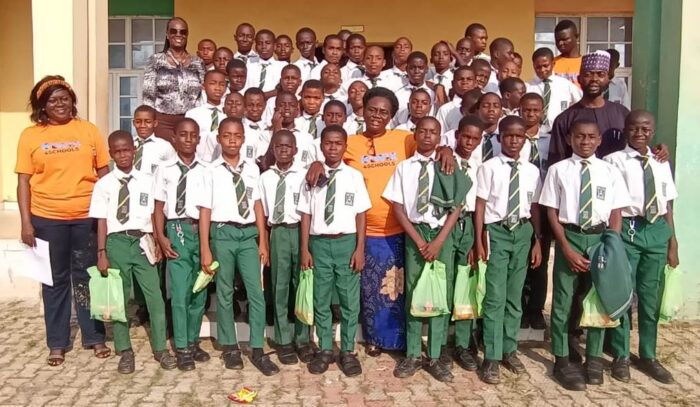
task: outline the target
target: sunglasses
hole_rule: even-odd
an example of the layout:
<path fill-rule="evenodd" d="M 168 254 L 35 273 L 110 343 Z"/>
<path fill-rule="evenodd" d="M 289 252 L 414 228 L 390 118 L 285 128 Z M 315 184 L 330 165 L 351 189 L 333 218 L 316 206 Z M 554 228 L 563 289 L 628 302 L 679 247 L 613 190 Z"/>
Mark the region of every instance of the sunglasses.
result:
<path fill-rule="evenodd" d="M 188 31 L 187 29 L 183 29 L 179 30 L 174 28 L 170 28 L 169 30 L 169 34 L 172 35 L 178 35 L 186 36 L 188 35 Z"/>

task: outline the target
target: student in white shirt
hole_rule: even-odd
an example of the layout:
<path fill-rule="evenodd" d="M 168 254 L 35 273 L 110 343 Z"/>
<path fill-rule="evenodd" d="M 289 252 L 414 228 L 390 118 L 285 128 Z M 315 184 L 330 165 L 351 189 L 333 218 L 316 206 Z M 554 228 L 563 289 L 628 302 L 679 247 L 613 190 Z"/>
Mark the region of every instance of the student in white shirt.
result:
<path fill-rule="evenodd" d="M 473 56 L 474 59 L 481 59 L 490 62 L 490 56 L 484 53 L 487 47 L 488 34 L 485 25 L 478 23 L 471 23 L 465 30 L 464 37 L 471 40 Z"/>
<path fill-rule="evenodd" d="M 258 158 L 266 153 L 269 141 L 269 137 L 267 127 L 262 119 L 265 106 L 265 100 L 264 93 L 258 87 L 252 87 L 247 90 L 244 95 L 245 107 L 245 116 L 242 120 L 246 137 L 243 145 L 241 148 L 241 154 L 245 160 L 255 162 Z"/>
<path fill-rule="evenodd" d="M 321 82 L 323 87 L 324 99 L 321 108 L 329 101 L 334 100 L 338 100 L 344 103 L 347 101 L 347 90 L 342 87 L 341 70 L 339 66 L 334 64 L 328 64 L 321 70 Z"/>
<path fill-rule="evenodd" d="M 384 87 L 394 91 L 399 87 L 394 86 L 387 75 L 383 73 L 388 71 L 382 71 L 386 64 L 385 55 L 383 48 L 376 46 L 370 46 L 365 50 L 364 65 L 365 70 L 364 75 L 359 79 L 370 89 L 377 87 Z"/>
<path fill-rule="evenodd" d="M 346 108 L 345 104 L 338 100 L 334 100 L 324 104 L 322 115 L 322 121 L 319 125 L 319 135 L 324 128 L 333 125 L 338 125 L 344 128 L 346 132 L 355 130 L 351 124 L 346 129 L 347 119 Z M 316 139 L 315 142 L 319 154 L 320 152 L 320 139 Z"/>
<path fill-rule="evenodd" d="M 258 56 L 255 61 L 247 64 L 248 68 L 247 85 L 249 87 L 253 86 L 262 89 L 265 93 L 267 97 L 272 96 L 279 82 L 282 68 L 287 65 L 287 63 L 275 60 L 274 55 L 275 34 L 266 28 L 257 32 L 255 38 L 255 49 Z"/>
<path fill-rule="evenodd" d="M 237 52 L 234 53 L 233 58 L 238 59 L 247 64 L 249 63 L 256 62 L 258 56 L 255 51 L 252 50 L 255 40 L 255 28 L 249 23 L 245 22 L 238 25 L 236 29 L 234 39 L 237 45 Z M 254 84 L 249 86 L 255 86 Z"/>
<path fill-rule="evenodd" d="M 454 70 L 451 88 L 454 95 L 451 101 L 444 104 L 437 111 L 436 117 L 440 123 L 443 134 L 451 129 L 454 129 L 459 121 L 463 116 L 460 110 L 463 95 L 471 90 L 476 88 L 476 77 L 474 69 L 468 66 L 461 66 Z"/>
<path fill-rule="evenodd" d="M 137 132 L 133 139 L 136 149 L 134 167 L 145 174 L 154 175 L 158 166 L 174 157 L 175 151 L 169 142 L 154 135 L 154 130 L 157 125 L 156 112 L 151 106 L 141 105 L 135 109 L 132 123 Z"/>
<path fill-rule="evenodd" d="M 546 120 L 545 124 L 551 126 L 558 115 L 572 105 L 578 102 L 582 96 L 582 90 L 570 81 L 566 79 L 553 74 L 554 62 L 554 56 L 552 52 L 549 48 L 539 48 L 533 54 L 532 60 L 536 76 L 532 81 L 528 82 L 528 92 L 532 92 L 540 94 L 543 98 L 545 103 Z"/>
<path fill-rule="evenodd" d="M 221 146 L 222 156 L 212 163 L 205 177 L 204 188 L 200 205 L 199 219 L 202 269 L 208 273 L 213 274 L 210 268 L 215 256 L 220 265 L 215 274 L 217 290 L 217 342 L 223 346 L 223 358 L 226 369 L 243 369 L 243 363 L 234 325 L 233 304 L 233 289 L 235 273 L 240 273 L 246 289 L 249 307 L 250 345 L 252 352 L 250 360 L 266 377 L 280 372 L 277 367 L 263 351 L 265 323 L 265 300 L 262 287 L 261 264 L 269 265 L 269 251 L 265 219 L 259 193 L 259 171 L 256 165 L 242 159 L 240 152 L 245 137 L 242 122 L 234 118 L 227 118 L 220 124 L 218 139 Z"/>
<path fill-rule="evenodd" d="M 224 105 L 223 110 L 227 117 L 235 117 L 239 119 L 243 119 L 245 114 L 245 99 L 243 95 L 237 92 L 234 92 L 227 95 L 224 101 Z"/>
<path fill-rule="evenodd" d="M 678 249 L 673 218 L 672 201 L 678 197 L 669 162 L 660 163 L 656 160 L 651 148 L 655 132 L 655 121 L 653 115 L 647 111 L 635 110 L 628 115 L 625 121 L 625 134 L 627 138 L 627 148 L 609 155 L 603 159 L 620 170 L 630 193 L 630 205 L 622 209 L 622 227 L 621 234 L 632 269 L 638 301 L 639 362 L 637 367 L 651 377 L 660 382 L 668 384 L 673 382 L 673 376 L 659 362 L 656 356 L 659 309 L 664 289 L 664 266 L 678 267 Z"/>
<path fill-rule="evenodd" d="M 424 117 L 431 115 L 433 109 L 433 105 L 429 94 L 424 88 L 418 88 L 411 93 L 408 104 L 408 109 L 405 120 L 404 122 L 398 124 L 395 129 L 405 130 L 412 133 L 415 132 L 418 121 Z"/>
<path fill-rule="evenodd" d="M 281 76 L 279 84 L 279 89 L 290 92 L 296 95 L 299 93 L 299 89 L 302 83 L 301 71 L 299 67 L 296 65 L 289 64 L 284 67 L 281 72 Z M 265 104 L 265 110 L 261 119 L 267 128 L 271 125 L 272 116 L 274 112 L 276 96 L 268 97 Z"/>
<path fill-rule="evenodd" d="M 485 162 L 501 154 L 501 145 L 498 138 L 499 130 L 499 123 L 502 117 L 502 105 L 500 97 L 494 93 L 486 93 L 481 96 L 475 105 L 471 109 L 479 118 L 484 124 L 484 138 L 481 145 L 481 158 Z"/>
<path fill-rule="evenodd" d="M 412 92 L 418 89 L 423 89 L 430 97 L 431 105 L 435 105 L 435 93 L 426 82 L 425 80 L 428 69 L 428 59 L 426 55 L 419 51 L 410 53 L 407 65 L 408 83 L 404 86 L 395 92 L 397 98 L 399 102 L 399 110 L 394 118 L 395 122 L 400 123 L 404 122 L 408 115 L 408 103 Z"/>
<path fill-rule="evenodd" d="M 363 114 L 364 104 L 364 94 L 368 91 L 368 87 L 362 80 L 356 80 L 351 83 L 348 89 L 348 104 L 351 108 L 346 120 L 344 127 L 350 136 L 362 133 L 365 129 L 365 122 Z"/>
<path fill-rule="evenodd" d="M 464 37 L 457 41 L 453 55 L 455 59 L 454 63 L 455 67 L 469 66 L 473 60 L 474 56 L 472 41 L 470 38 Z"/>
<path fill-rule="evenodd" d="M 522 96 L 526 93 L 526 85 L 520 78 L 514 77 L 508 77 L 501 81 L 499 85 L 499 89 L 502 100 L 502 104 L 503 114 L 506 116 L 510 115 L 519 116 L 520 100 Z"/>
<path fill-rule="evenodd" d="M 405 37 L 399 37 L 394 43 L 391 57 L 393 63 L 391 68 L 383 71 L 381 76 L 384 83 L 380 85 L 389 89 L 395 92 L 408 83 L 407 65 L 409 56 L 413 51 L 413 45 L 409 39 Z"/>
<path fill-rule="evenodd" d="M 520 152 L 526 140 L 524 121 L 518 116 L 508 116 L 499 123 L 499 141 L 502 147 L 500 154 L 480 166 L 477 175 L 477 199 L 474 217 L 477 258 L 487 262 L 486 281 L 486 292 L 483 302 L 484 358 L 481 375 L 482 380 L 489 384 L 500 384 L 499 364 L 503 364 L 505 368 L 518 375 L 525 373 L 526 369 L 517 356 L 517 339 L 521 318 L 521 296 L 528 265 L 535 267 L 541 263 L 541 249 L 538 241 L 540 233 L 538 201 L 541 187 L 540 171 L 535 166 L 520 158 Z M 486 231 L 488 238 L 488 256 L 485 244 Z M 534 233 L 535 241 L 531 244 Z"/>
<path fill-rule="evenodd" d="M 199 127 L 194 119 L 184 119 L 175 126 L 174 145 L 178 155 L 160 167 L 156 175 L 155 185 L 154 234 L 167 262 L 172 310 L 173 337 L 178 369 L 184 371 L 194 370 L 196 362 L 207 362 L 211 356 L 199 346 L 199 336 L 207 295 L 207 289 L 194 294 L 192 290 L 200 268 L 199 260 L 200 248 L 198 223 L 199 211 L 197 204 L 202 195 L 206 165 L 195 155 L 200 137 Z"/>
<path fill-rule="evenodd" d="M 116 166 L 112 171 L 97 181 L 92 196 L 89 213 L 89 217 L 97 219 L 97 267 L 101 274 L 106 277 L 110 268 L 119 269 L 125 299 L 130 297 L 132 283 L 135 279 L 142 288 L 150 318 L 151 334 L 151 345 L 154 357 L 160 364 L 163 369 L 173 369 L 177 366 L 176 361 L 167 349 L 166 334 L 165 305 L 161 291 L 160 280 L 156 266 L 150 263 L 140 246 L 140 239 L 152 233 L 153 229 L 151 220 L 154 207 L 154 184 L 152 176 L 140 172 L 133 168 L 135 148 L 131 134 L 124 131 L 115 131 L 108 137 L 109 153 Z M 134 353 L 130 339 L 128 322 L 114 321 L 113 325 L 115 348 L 121 355 L 118 365 L 118 373 L 131 374 L 135 369 Z"/>
<path fill-rule="evenodd" d="M 285 34 L 281 34 L 275 38 L 274 49 L 274 53 L 276 60 L 285 64 L 291 64 L 291 56 L 293 49 L 291 38 Z"/>
<path fill-rule="evenodd" d="M 199 41 L 197 48 L 197 56 L 204 62 L 206 70 L 211 70 L 215 69 L 213 61 L 214 53 L 217 47 L 214 41 L 208 38 L 206 38 Z"/>
<path fill-rule="evenodd" d="M 248 72 L 246 63 L 239 59 L 234 58 L 226 64 L 226 69 L 228 84 L 228 88 L 226 89 L 226 93 L 239 92 L 242 96 L 247 89 L 247 72 Z"/>
<path fill-rule="evenodd" d="M 301 82 L 305 82 L 309 77 L 311 72 L 318 64 L 315 54 L 316 48 L 316 34 L 310 27 L 303 27 L 296 32 L 296 47 L 300 54 L 300 57 L 293 63 L 300 69 Z"/>
<path fill-rule="evenodd" d="M 483 92 L 491 92 L 495 93 L 498 92 L 498 87 L 489 83 L 489 79 L 491 75 L 492 71 L 492 67 L 490 63 L 483 59 L 473 59 L 471 66 L 475 71 L 476 80 L 477 86 Z"/>
<path fill-rule="evenodd" d="M 300 116 L 295 119 L 295 128 L 303 132 L 311 135 L 314 140 L 320 137 L 319 125 L 322 121 L 321 107 L 324 100 L 323 84 L 318 80 L 309 80 L 303 84 L 301 94 L 300 104 L 302 111 Z"/>
<path fill-rule="evenodd" d="M 192 109 L 186 112 L 185 117 L 194 119 L 197 123 L 200 129 L 200 142 L 197 149 L 198 155 L 206 162 L 211 162 L 217 158 L 220 153 L 217 148 L 216 136 L 218 133 L 218 126 L 226 117 L 223 108 L 222 98 L 226 88 L 226 76 L 222 73 L 218 71 L 208 71 L 205 75 L 203 87 L 205 93 L 207 97 L 207 103 Z"/>
<path fill-rule="evenodd" d="M 307 79 L 313 79 L 320 80 L 321 70 L 326 64 L 331 63 L 338 65 L 340 64 L 344 52 L 342 39 L 337 35 L 332 34 L 326 36 L 324 39 L 323 48 L 324 60 L 322 61 L 311 70 Z"/>
<path fill-rule="evenodd" d="M 347 89 L 352 81 L 362 77 L 364 73 L 364 68 L 362 65 L 366 48 L 366 41 L 364 35 L 357 33 L 352 33 L 347 39 L 345 43 L 347 48 L 345 50 L 348 57 L 346 64 L 341 69 L 341 76 L 343 84 L 343 88 Z"/>
<path fill-rule="evenodd" d="M 227 65 L 233 58 L 233 52 L 230 48 L 226 47 L 220 47 L 215 50 L 213 62 L 215 69 L 220 72 L 225 73 Z"/>
<path fill-rule="evenodd" d="M 299 116 L 299 102 L 294 94 L 284 91 L 280 91 L 277 96 L 276 101 L 276 107 L 272 122 L 272 130 L 264 133 L 260 150 L 262 155 L 267 152 L 265 163 L 270 164 L 273 158 L 268 150 L 271 134 L 280 130 L 285 129 L 291 131 L 294 135 L 296 139 L 297 152 L 295 156 L 295 164 L 305 167 L 316 160 L 317 152 L 313 138 L 308 132 L 304 131 L 297 127 Z M 306 82 L 307 85 L 310 81 L 320 83 L 320 82 L 311 80 Z M 318 96 L 318 104 L 320 105 L 320 96 Z M 318 87 L 319 94 L 321 93 Z"/>
<path fill-rule="evenodd" d="M 487 92 L 497 90 L 499 81 L 498 82 L 497 74 L 506 61 L 511 61 L 513 57 L 514 47 L 512 42 L 508 39 L 503 37 L 495 38 L 490 44 L 489 47 L 491 58 L 491 63 L 492 69 L 486 89 Z"/>
<path fill-rule="evenodd" d="M 429 70 L 427 74 L 427 82 L 431 84 L 436 94 L 436 98 L 437 102 L 436 106 L 439 107 L 446 103 L 450 100 L 450 92 L 453 80 L 453 73 L 450 68 L 451 60 L 451 55 L 450 48 L 445 41 L 440 41 L 431 47 L 430 61 L 433 66 Z"/>
<path fill-rule="evenodd" d="M 297 209 L 301 214 L 301 270 L 312 268 L 314 280 L 314 320 L 319 341 L 319 350 L 307 367 L 312 374 L 323 374 L 334 360 L 332 320 L 330 308 L 333 291 L 337 291 L 342 311 L 340 325 L 341 342 L 338 363 L 340 370 L 348 377 L 357 376 L 363 372 L 355 351 L 355 339 L 360 309 L 360 272 L 363 268 L 365 260 L 364 253 L 366 212 L 372 205 L 361 173 L 345 164 L 342 159 L 347 146 L 347 133 L 339 126 L 329 126 L 321 133 L 321 147 L 325 160 L 324 166 L 328 177 L 314 187 L 303 186 Z"/>
<path fill-rule="evenodd" d="M 455 140 L 455 132 L 462 117 L 475 113 L 475 106 L 479 100 L 483 95 L 480 89 L 476 88 L 466 92 L 462 96 L 458 110 L 449 112 L 451 113 L 446 116 L 446 128 L 443 132 L 441 145 L 448 146 L 453 149 L 456 148 Z"/>
<path fill-rule="evenodd" d="M 631 109 L 631 97 L 626 83 L 624 79 L 618 76 L 615 76 L 615 71 L 620 65 L 620 55 L 618 51 L 614 49 L 608 49 L 607 51 L 610 55 L 610 63 L 609 76 L 610 80 L 607 91 L 604 94 L 607 100 L 624 105 L 627 109 Z"/>

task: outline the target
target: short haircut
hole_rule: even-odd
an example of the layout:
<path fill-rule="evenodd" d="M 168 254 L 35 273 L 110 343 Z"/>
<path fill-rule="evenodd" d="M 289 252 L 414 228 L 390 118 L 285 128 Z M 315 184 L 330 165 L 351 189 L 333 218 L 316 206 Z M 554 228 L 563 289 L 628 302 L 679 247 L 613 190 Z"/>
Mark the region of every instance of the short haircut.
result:
<path fill-rule="evenodd" d="M 419 94 L 423 94 L 429 98 L 427 99 L 431 99 L 432 102 L 432 100 L 429 93 L 425 89 L 421 88 L 416 88 L 410 93 L 409 100 L 415 95 Z"/>
<path fill-rule="evenodd" d="M 347 140 L 347 133 L 343 128 L 342 126 L 338 125 L 331 125 L 326 127 L 322 130 L 320 138 L 322 142 L 330 133 L 340 133 L 343 137 L 344 140 Z"/>
<path fill-rule="evenodd" d="M 244 94 L 244 97 L 253 96 L 257 95 L 263 97 L 264 99 L 264 93 L 260 88 L 256 87 L 251 87 L 246 90 Z"/>
<path fill-rule="evenodd" d="M 177 132 L 177 129 L 182 125 L 186 123 L 190 123 L 194 125 L 196 129 L 197 132 L 199 132 L 200 128 L 198 124 L 194 119 L 190 118 L 184 118 L 180 120 L 179 120 L 175 126 L 174 130 Z"/>
<path fill-rule="evenodd" d="M 465 37 L 468 37 L 472 35 L 474 31 L 481 30 L 482 30 L 486 31 L 486 27 L 483 24 L 479 23 L 472 23 L 466 27 L 464 34 Z"/>
<path fill-rule="evenodd" d="M 214 70 L 210 70 L 206 71 L 204 77 L 204 81 L 206 81 L 208 77 L 208 76 L 217 74 L 218 75 L 222 75 L 226 80 L 226 74 L 225 74 L 222 72 L 215 69 Z"/>
<path fill-rule="evenodd" d="M 284 66 L 281 71 L 283 73 L 288 70 L 294 70 L 300 75 L 301 75 L 301 71 L 299 67 L 296 65 L 292 64 L 288 64 Z"/>
<path fill-rule="evenodd" d="M 302 92 L 307 89 L 318 89 L 323 90 L 323 85 L 320 80 L 314 79 L 310 79 L 305 82 L 304 83 L 302 87 Z"/>
<path fill-rule="evenodd" d="M 282 35 L 277 36 L 275 40 L 285 39 L 289 40 L 290 44 L 292 42 L 291 37 L 285 34 L 280 34 Z"/>
<path fill-rule="evenodd" d="M 275 99 L 275 103 L 285 96 L 290 96 L 296 100 L 297 98 L 295 94 L 291 92 L 285 90 L 281 90 L 279 91 L 278 91 Z"/>
<path fill-rule="evenodd" d="M 376 87 L 368 90 L 363 97 L 363 104 L 366 108 L 368 105 L 370 100 L 374 98 L 379 97 L 387 99 L 390 103 L 391 109 L 391 116 L 394 116 L 398 110 L 399 106 L 398 100 L 395 95 L 392 91 L 386 88 L 382 87 Z"/>
<path fill-rule="evenodd" d="M 435 117 L 431 116 L 427 116 L 420 118 L 416 123 L 416 128 L 417 128 L 426 122 L 431 121 L 435 122 L 438 126 L 439 131 L 441 131 L 441 125 L 439 121 Z"/>
<path fill-rule="evenodd" d="M 474 110 L 479 109 L 481 104 L 484 102 L 487 97 L 495 96 L 497 98 L 502 102 L 501 97 L 497 94 L 493 92 L 488 92 L 483 94 L 478 98 L 478 99 L 473 108 Z"/>
<path fill-rule="evenodd" d="M 578 119 L 574 120 L 570 127 L 568 134 L 570 138 L 573 134 L 576 128 L 580 126 L 594 126 L 596 130 L 600 133 L 600 130 L 597 122 L 591 119 L 581 118 L 582 119 Z"/>
<path fill-rule="evenodd" d="M 440 40 L 431 47 L 430 53 L 432 54 L 438 46 L 443 45 L 447 47 L 449 51 L 449 46 L 446 41 L 442 40 Z"/>
<path fill-rule="evenodd" d="M 324 39 L 323 43 L 323 47 L 326 47 L 327 43 L 332 40 L 337 40 L 342 42 L 342 38 L 339 35 L 335 34 L 328 34 Z"/>
<path fill-rule="evenodd" d="M 367 45 L 366 44 L 366 39 L 362 34 L 356 33 L 352 33 L 346 40 L 346 48 L 350 42 L 356 40 L 361 40 L 363 44 Z"/>
<path fill-rule="evenodd" d="M 203 38 L 205 39 L 201 39 L 198 43 L 198 46 L 202 44 L 203 43 L 208 42 L 214 45 L 214 49 L 215 48 L 217 47 L 215 42 L 211 39 L 209 38 Z"/>
<path fill-rule="evenodd" d="M 520 103 L 526 102 L 531 100 L 535 100 L 539 101 L 542 105 L 544 108 L 544 100 L 542 96 L 538 94 L 533 92 L 529 92 L 522 96 L 521 100 L 520 98 Z"/>
<path fill-rule="evenodd" d="M 242 99 L 244 99 L 244 96 L 240 93 L 236 91 L 233 91 L 226 95 L 225 100 L 227 100 L 230 98 L 239 97 Z"/>
<path fill-rule="evenodd" d="M 410 61 L 414 59 L 419 59 L 423 61 L 427 64 L 428 62 L 428 58 L 425 53 L 424 53 L 420 51 L 412 51 L 408 56 L 406 61 Z"/>
<path fill-rule="evenodd" d="M 244 27 L 248 27 L 255 31 L 255 30 L 254 26 L 250 23 L 246 22 L 242 22 L 244 23 L 240 23 L 236 28 L 236 31 Z"/>
<path fill-rule="evenodd" d="M 215 53 L 224 52 L 230 53 L 232 57 L 234 55 L 233 51 L 229 48 L 224 46 L 220 47 L 218 47 L 215 51 Z"/>
<path fill-rule="evenodd" d="M 156 111 L 153 107 L 146 105 L 139 105 L 134 111 L 134 117 L 135 117 L 137 113 L 141 113 L 142 112 L 150 114 L 155 120 L 156 116 Z"/>
<path fill-rule="evenodd" d="M 471 114 L 463 116 L 460 120 L 457 128 L 456 133 L 462 132 L 465 128 L 470 126 L 475 127 L 482 131 L 484 130 L 485 126 L 482 120 L 478 116 Z"/>
<path fill-rule="evenodd" d="M 613 48 L 605 50 L 610 54 L 610 57 L 611 65 L 613 65 L 620 62 L 620 53 L 615 49 Z"/>
<path fill-rule="evenodd" d="M 471 106 L 466 106 L 468 111 L 471 111 L 473 114 L 473 109 L 479 99 L 482 95 L 480 88 L 475 88 L 466 92 L 462 95 L 462 99 L 461 106 L 471 102 Z"/>
<path fill-rule="evenodd" d="M 316 37 L 316 34 L 314 30 L 309 27 L 302 27 L 297 31 L 296 36 L 297 36 L 304 33 L 309 33 Z"/>
<path fill-rule="evenodd" d="M 241 126 L 241 128 L 243 128 L 243 124 L 241 119 L 240 118 L 232 117 L 227 117 L 221 121 L 218 128 L 218 132 L 220 133 L 221 129 L 227 124 L 231 123 L 232 124 L 237 124 Z"/>
<path fill-rule="evenodd" d="M 275 41 L 276 37 L 275 35 L 271 30 L 267 29 L 261 29 L 256 33 L 255 37 L 256 41 L 260 36 L 265 35 L 270 35 Z"/>
<path fill-rule="evenodd" d="M 226 67 L 226 71 L 229 75 L 232 69 L 243 69 L 247 71 L 247 67 L 246 63 L 239 59 L 235 58 L 233 58 L 227 63 Z"/>
<path fill-rule="evenodd" d="M 550 48 L 546 47 L 542 47 L 535 50 L 532 55 L 532 59 L 533 63 L 537 58 L 545 57 L 551 59 L 549 60 L 553 60 L 554 56 L 554 54 Z"/>
<path fill-rule="evenodd" d="M 133 137 L 129 132 L 122 130 L 117 130 L 113 132 L 108 136 L 108 145 L 110 146 L 117 141 L 122 140 L 128 140 L 129 144 L 130 144 L 134 147 L 134 142 Z"/>
<path fill-rule="evenodd" d="M 522 61 L 523 59 L 521 54 L 517 52 L 513 52 L 513 57 L 514 61 L 516 59 L 520 59 Z"/>
<path fill-rule="evenodd" d="M 525 121 L 521 117 L 509 115 L 504 118 L 500 121 L 498 125 L 499 133 L 503 133 L 506 128 L 513 125 L 518 125 L 524 128 L 526 127 Z"/>
<path fill-rule="evenodd" d="M 474 59 L 473 59 L 470 65 L 474 70 L 478 70 L 480 69 L 487 68 L 491 71 L 491 66 L 490 62 L 480 58 L 476 58 Z"/>
<path fill-rule="evenodd" d="M 285 136 L 289 137 L 292 141 L 292 144 L 296 146 L 296 138 L 294 134 L 289 130 L 285 129 L 281 129 L 273 133 L 271 138 L 270 141 L 270 145 L 272 145 L 280 138 Z"/>
<path fill-rule="evenodd" d="M 461 72 L 462 71 L 469 71 L 473 73 L 471 74 L 476 74 L 473 66 L 463 65 L 464 66 L 459 66 L 454 72 L 454 77 L 456 77 L 457 73 Z"/>
<path fill-rule="evenodd" d="M 566 19 L 559 21 L 554 30 L 555 33 L 571 29 L 574 33 L 578 34 L 578 29 L 576 25 L 573 21 Z"/>
<path fill-rule="evenodd" d="M 489 51 L 492 55 L 501 47 L 506 46 L 510 46 L 511 48 L 515 48 L 511 40 L 507 38 L 503 37 L 499 37 L 495 39 L 489 44 Z"/>
<path fill-rule="evenodd" d="M 331 100 L 324 105 L 323 110 L 324 114 L 329 107 L 337 107 L 343 110 L 344 113 L 347 113 L 347 108 L 345 104 L 339 100 Z"/>
<path fill-rule="evenodd" d="M 348 87 L 348 89 L 354 85 L 359 83 L 360 84 L 364 86 L 368 91 L 369 89 L 369 88 L 366 83 L 359 79 L 352 81 Z"/>
<path fill-rule="evenodd" d="M 521 84 L 525 87 L 525 83 L 520 78 L 514 77 L 509 77 L 500 82 L 499 86 L 499 90 L 502 96 L 505 92 L 512 92 L 516 90 L 516 85 Z"/>

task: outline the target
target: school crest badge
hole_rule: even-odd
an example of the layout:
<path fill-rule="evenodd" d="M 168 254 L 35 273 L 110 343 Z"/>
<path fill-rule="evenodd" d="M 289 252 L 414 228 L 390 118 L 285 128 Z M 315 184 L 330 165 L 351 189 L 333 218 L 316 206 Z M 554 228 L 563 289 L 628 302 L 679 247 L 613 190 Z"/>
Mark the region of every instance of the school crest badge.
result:
<path fill-rule="evenodd" d="M 252 199 L 253 188 L 251 187 L 246 187 L 246 198 L 248 199 Z"/>
<path fill-rule="evenodd" d="M 348 206 L 353 206 L 354 202 L 354 193 L 346 193 L 345 196 L 345 205 Z"/>
<path fill-rule="evenodd" d="M 527 194 L 527 200 L 528 204 L 531 204 L 533 200 L 534 196 L 534 192 L 532 191 L 528 191 Z"/>
<path fill-rule="evenodd" d="M 598 186 L 596 189 L 596 198 L 600 200 L 605 200 L 606 190 L 606 188 L 604 187 Z"/>
<path fill-rule="evenodd" d="M 143 206 L 147 206 L 148 202 L 148 194 L 146 193 L 140 193 L 139 202 L 140 205 Z"/>
<path fill-rule="evenodd" d="M 297 205 L 299 201 L 299 198 L 300 194 L 298 193 L 293 193 L 293 201 L 295 205 Z"/>
<path fill-rule="evenodd" d="M 254 152 L 253 146 L 246 146 L 246 157 L 249 158 L 253 158 Z"/>

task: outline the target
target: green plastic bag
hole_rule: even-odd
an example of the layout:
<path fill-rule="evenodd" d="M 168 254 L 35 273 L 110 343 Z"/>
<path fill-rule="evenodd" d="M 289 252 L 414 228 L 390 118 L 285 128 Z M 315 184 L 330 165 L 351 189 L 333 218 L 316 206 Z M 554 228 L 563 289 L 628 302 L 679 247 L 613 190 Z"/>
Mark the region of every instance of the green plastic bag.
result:
<path fill-rule="evenodd" d="M 192 292 L 197 293 L 205 288 L 214 278 L 214 274 L 208 274 L 201 270 L 198 274 L 197 278 L 193 286 Z M 218 269 L 219 265 L 218 261 L 213 261 L 210 266 L 210 270 L 214 272 Z"/>
<path fill-rule="evenodd" d="M 485 296 L 486 290 L 486 272 L 487 264 L 482 261 L 478 261 L 478 274 L 476 280 L 475 296 L 476 302 L 477 318 L 483 317 L 483 300 Z"/>
<path fill-rule="evenodd" d="M 89 284 L 90 300 L 90 310 L 91 318 L 106 322 L 127 322 L 124 295 L 124 290 L 119 269 L 108 269 L 108 276 L 104 278 L 95 265 L 87 269 L 87 271 L 90 276 Z"/>
<path fill-rule="evenodd" d="M 683 304 L 683 290 L 682 271 L 678 267 L 676 268 L 666 265 L 664 272 L 665 277 L 664 290 L 662 297 L 659 315 L 659 322 L 668 322 L 672 320 L 677 319 L 682 308 Z"/>
<path fill-rule="evenodd" d="M 611 320 L 604 310 L 602 304 L 595 288 L 593 285 L 583 301 L 583 310 L 580 325 L 581 327 L 602 328 L 613 328 L 620 325 L 620 320 Z"/>
<path fill-rule="evenodd" d="M 478 310 L 476 298 L 476 292 L 478 281 L 478 272 L 473 272 L 469 266 L 458 265 L 454 291 L 454 303 L 451 321 L 473 319 L 478 318 Z"/>
<path fill-rule="evenodd" d="M 311 269 L 301 270 L 299 285 L 297 289 L 295 301 L 295 316 L 303 323 L 310 326 L 314 324 L 313 292 L 313 270 Z"/>
<path fill-rule="evenodd" d="M 413 291 L 410 311 L 412 316 L 419 317 L 433 317 L 450 313 L 447 302 L 446 285 L 446 277 L 445 264 L 439 261 L 435 261 L 425 264 L 420 277 Z"/>

